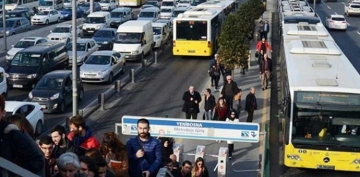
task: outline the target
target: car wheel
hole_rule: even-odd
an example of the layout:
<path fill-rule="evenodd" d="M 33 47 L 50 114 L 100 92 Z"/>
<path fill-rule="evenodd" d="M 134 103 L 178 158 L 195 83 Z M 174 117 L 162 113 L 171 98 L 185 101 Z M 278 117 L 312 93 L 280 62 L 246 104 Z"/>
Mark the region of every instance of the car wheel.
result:
<path fill-rule="evenodd" d="M 60 105 L 60 110 L 59 108 L 60 113 L 64 113 L 66 108 L 66 105 L 64 101 L 62 101 Z"/>
<path fill-rule="evenodd" d="M 121 73 L 124 74 L 126 71 L 126 63 L 124 63 L 122 67 Z"/>
<path fill-rule="evenodd" d="M 83 100 L 84 96 L 84 90 L 82 89 L 81 88 L 78 99 L 81 101 Z"/>
<path fill-rule="evenodd" d="M 110 73 L 107 83 L 110 84 L 113 82 L 113 73 Z"/>
<path fill-rule="evenodd" d="M 35 136 L 39 136 L 42 132 L 43 130 L 43 125 L 41 120 L 39 120 L 36 125 L 35 128 Z"/>
<path fill-rule="evenodd" d="M 58 24 L 60 22 L 60 18 L 58 18 L 57 21 Z"/>
<path fill-rule="evenodd" d="M 49 24 L 49 20 L 46 20 L 45 25 L 48 25 Z"/>

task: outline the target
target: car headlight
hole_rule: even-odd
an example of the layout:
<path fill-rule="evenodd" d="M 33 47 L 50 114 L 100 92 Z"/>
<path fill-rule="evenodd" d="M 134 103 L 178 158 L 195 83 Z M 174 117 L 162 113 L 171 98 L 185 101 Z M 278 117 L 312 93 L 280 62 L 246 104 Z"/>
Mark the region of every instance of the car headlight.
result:
<path fill-rule="evenodd" d="M 97 25 L 96 28 L 96 29 L 100 29 L 101 27 L 101 25 Z"/>
<path fill-rule="evenodd" d="M 37 74 L 31 74 L 27 76 L 27 78 L 32 79 L 36 78 Z"/>
<path fill-rule="evenodd" d="M 50 100 L 54 100 L 59 98 L 60 93 L 58 93 L 54 94 L 54 95 L 50 97 Z"/>
<path fill-rule="evenodd" d="M 66 17 L 70 15 L 68 14 L 63 15 Z"/>
<path fill-rule="evenodd" d="M 7 79 L 9 76 L 9 74 L 7 73 L 5 73 Z"/>
<path fill-rule="evenodd" d="M 10 31 L 6 31 L 6 34 L 9 35 Z"/>
<path fill-rule="evenodd" d="M 104 41 L 103 44 L 108 44 L 108 41 Z"/>
<path fill-rule="evenodd" d="M 77 62 L 82 61 L 84 57 L 82 56 L 77 56 Z"/>
<path fill-rule="evenodd" d="M 82 29 L 86 30 L 84 29 L 86 29 L 86 25 L 84 24 L 82 27 Z"/>
<path fill-rule="evenodd" d="M 100 72 L 99 71 L 98 75 L 105 75 L 108 71 L 109 70 L 104 70 Z"/>
<path fill-rule="evenodd" d="M 28 96 L 30 100 L 31 99 L 33 98 L 32 92 L 29 92 Z"/>
<path fill-rule="evenodd" d="M 131 54 L 138 54 L 139 52 L 139 50 L 134 50 L 136 51 L 132 51 Z"/>

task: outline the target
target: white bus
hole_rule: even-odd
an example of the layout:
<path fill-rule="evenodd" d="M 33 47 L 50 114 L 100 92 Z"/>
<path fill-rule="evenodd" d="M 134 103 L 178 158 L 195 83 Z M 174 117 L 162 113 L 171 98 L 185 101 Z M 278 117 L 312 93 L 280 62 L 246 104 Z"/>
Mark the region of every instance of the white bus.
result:
<path fill-rule="evenodd" d="M 283 99 L 282 112 L 284 148 L 284 163 L 286 167 L 351 171 L 355 171 L 359 172 L 360 138 L 360 75 L 331 37 L 330 34 L 326 35 L 319 25 L 306 25 L 284 24 L 283 29 L 282 41 L 280 59 L 281 98 Z M 300 30 L 294 30 L 294 26 Z"/>

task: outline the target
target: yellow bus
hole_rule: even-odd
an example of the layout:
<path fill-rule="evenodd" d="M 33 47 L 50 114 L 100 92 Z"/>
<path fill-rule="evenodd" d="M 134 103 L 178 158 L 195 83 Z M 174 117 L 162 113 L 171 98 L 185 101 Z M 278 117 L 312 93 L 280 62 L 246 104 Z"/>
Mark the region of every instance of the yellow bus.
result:
<path fill-rule="evenodd" d="M 280 72 L 281 97 L 283 101 L 281 112 L 284 145 L 284 165 L 293 168 L 324 169 L 329 170 L 351 171 L 360 172 L 360 75 L 335 42 L 331 36 L 322 24 L 310 24 L 301 22 L 297 24 L 283 24 L 282 29 L 283 30 L 280 60 Z"/>
<path fill-rule="evenodd" d="M 212 56 L 217 49 L 217 38 L 220 34 L 221 26 L 225 18 L 229 11 L 229 7 L 235 7 L 234 5 L 235 1 L 229 0 L 223 1 L 209 1 L 201 4 L 196 7 L 181 14 L 173 20 L 173 56 Z M 205 8 L 204 5 L 210 6 Z"/>
<path fill-rule="evenodd" d="M 145 2 L 145 0 L 119 0 L 119 6 L 121 6 L 134 7 L 143 5 Z"/>

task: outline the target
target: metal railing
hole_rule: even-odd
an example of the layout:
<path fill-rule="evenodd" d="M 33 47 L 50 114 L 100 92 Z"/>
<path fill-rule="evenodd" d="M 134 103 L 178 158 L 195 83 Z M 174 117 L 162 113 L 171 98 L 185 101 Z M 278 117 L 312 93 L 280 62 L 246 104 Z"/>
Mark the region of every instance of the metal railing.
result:
<path fill-rule="evenodd" d="M 39 177 L 39 176 L 25 169 L 24 169 L 17 165 L 1 157 L 0 158 L 0 169 L 2 177 L 8 177 L 10 172 L 18 176 L 27 177 Z"/>

